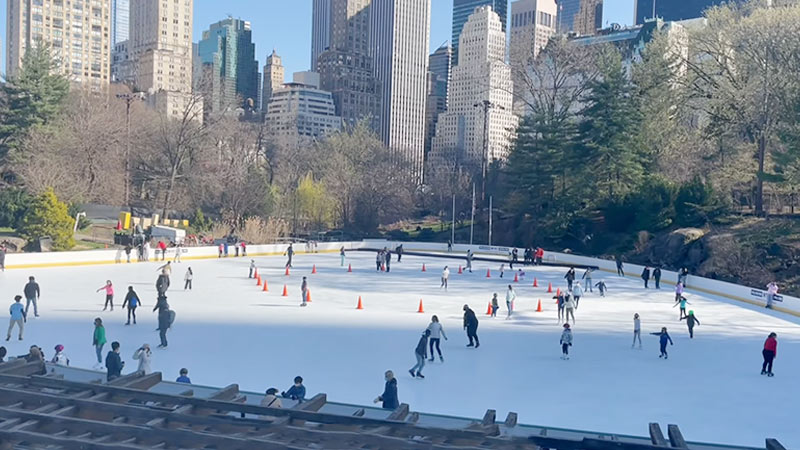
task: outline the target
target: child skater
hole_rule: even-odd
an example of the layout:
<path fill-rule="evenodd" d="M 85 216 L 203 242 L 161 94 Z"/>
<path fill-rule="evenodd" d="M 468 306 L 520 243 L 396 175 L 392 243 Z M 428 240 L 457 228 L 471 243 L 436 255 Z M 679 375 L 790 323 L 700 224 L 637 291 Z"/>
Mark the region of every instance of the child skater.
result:
<path fill-rule="evenodd" d="M 659 358 L 668 359 L 668 355 L 666 347 L 668 341 L 670 345 L 674 345 L 668 333 L 666 327 L 662 327 L 661 332 L 655 333 L 650 334 L 660 337 L 660 354 Z"/>

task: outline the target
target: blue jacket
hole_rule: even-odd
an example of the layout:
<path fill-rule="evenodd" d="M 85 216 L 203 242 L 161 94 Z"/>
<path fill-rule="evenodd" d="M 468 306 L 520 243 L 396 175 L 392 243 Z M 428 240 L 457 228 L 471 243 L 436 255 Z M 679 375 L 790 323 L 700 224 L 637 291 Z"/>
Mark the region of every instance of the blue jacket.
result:
<path fill-rule="evenodd" d="M 9 309 L 10 315 L 12 320 L 21 320 L 25 318 L 24 308 L 21 302 L 16 302 L 11 305 Z"/>
<path fill-rule="evenodd" d="M 656 333 L 650 333 L 653 335 L 659 336 L 660 338 L 660 342 L 661 346 L 666 346 L 666 345 L 668 341 L 671 345 L 673 343 L 672 342 L 671 338 L 667 332 L 660 332 Z"/>
<path fill-rule="evenodd" d="M 191 384 L 191 381 L 189 377 L 185 376 L 181 375 L 183 376 L 179 376 L 176 380 L 176 382 L 182 383 Z"/>
<path fill-rule="evenodd" d="M 290 389 L 281 395 L 285 398 L 290 398 L 294 400 L 298 400 L 301 402 L 305 400 L 306 390 L 303 385 L 297 386 L 293 385 Z"/>
<path fill-rule="evenodd" d="M 386 382 L 384 392 L 379 398 L 382 402 L 382 407 L 385 409 L 389 409 L 393 410 L 398 408 L 399 404 L 397 388 L 397 380 L 394 378 Z"/>

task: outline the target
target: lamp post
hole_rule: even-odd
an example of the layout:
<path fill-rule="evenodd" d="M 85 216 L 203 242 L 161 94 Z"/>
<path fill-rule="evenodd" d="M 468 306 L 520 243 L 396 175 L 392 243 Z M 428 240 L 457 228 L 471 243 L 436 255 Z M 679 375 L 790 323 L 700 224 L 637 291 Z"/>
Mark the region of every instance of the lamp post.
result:
<path fill-rule="evenodd" d="M 474 104 L 474 107 L 482 109 L 484 115 L 483 138 L 483 149 L 481 161 L 481 165 L 482 191 L 481 189 L 482 200 L 485 200 L 486 194 L 486 183 L 488 167 L 488 114 L 490 109 L 495 109 L 506 110 L 503 106 L 492 102 L 489 100 L 484 100 Z"/>
<path fill-rule="evenodd" d="M 133 213 L 132 207 L 130 201 L 130 185 L 131 181 L 130 166 L 130 151 L 131 135 L 130 116 L 132 103 L 137 100 L 141 101 L 144 100 L 144 93 L 127 93 L 125 94 L 117 94 L 116 97 L 126 102 L 126 141 L 124 158 L 125 160 L 125 191 L 124 189 L 125 204 L 131 213 Z"/>

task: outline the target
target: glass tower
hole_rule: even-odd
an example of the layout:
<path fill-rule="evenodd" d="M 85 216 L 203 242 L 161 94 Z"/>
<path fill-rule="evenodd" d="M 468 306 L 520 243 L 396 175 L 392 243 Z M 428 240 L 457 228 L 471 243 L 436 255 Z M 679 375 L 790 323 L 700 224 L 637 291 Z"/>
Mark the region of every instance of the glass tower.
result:
<path fill-rule="evenodd" d="M 653 18 L 655 9 L 655 16 L 666 21 L 676 21 L 701 17 L 704 10 L 712 6 L 721 4 L 725 0 L 635 0 L 635 24 L 643 24 L 645 20 Z"/>
<path fill-rule="evenodd" d="M 129 40 L 129 14 L 130 0 L 112 0 L 111 23 L 111 46 L 112 50 L 118 43 Z"/>

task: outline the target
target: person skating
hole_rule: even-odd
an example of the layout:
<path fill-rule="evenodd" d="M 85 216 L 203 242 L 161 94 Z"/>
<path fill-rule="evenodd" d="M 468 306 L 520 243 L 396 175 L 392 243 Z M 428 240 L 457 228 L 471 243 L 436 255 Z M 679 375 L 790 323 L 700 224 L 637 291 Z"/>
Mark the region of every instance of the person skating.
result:
<path fill-rule="evenodd" d="M 392 256 L 391 250 L 385 249 L 384 253 L 385 267 L 387 273 L 391 272 L 390 271 L 390 267 Z"/>
<path fill-rule="evenodd" d="M 685 297 L 681 296 L 676 302 L 673 306 L 673 308 L 676 306 L 680 305 L 680 313 L 679 320 L 683 320 L 686 316 L 686 306 L 687 304 L 691 304 Z"/>
<path fill-rule="evenodd" d="M 64 346 L 60 344 L 55 346 L 55 354 L 51 361 L 51 363 L 61 366 L 69 366 L 70 362 L 69 358 L 64 354 Z"/>
<path fill-rule="evenodd" d="M 103 311 L 106 311 L 109 307 L 112 312 L 114 309 L 113 301 L 114 293 L 114 289 L 111 280 L 107 280 L 106 284 L 96 290 L 96 292 L 105 291 L 106 295 L 104 307 Z"/>
<path fill-rule="evenodd" d="M 15 324 L 19 329 L 18 340 L 23 340 L 24 326 L 27 315 L 21 303 L 22 297 L 17 294 L 14 298 L 14 303 L 12 303 L 9 309 L 10 317 L 6 340 L 9 341 Z"/>
<path fill-rule="evenodd" d="M 468 272 L 472 273 L 472 262 L 474 255 L 472 251 L 468 249 L 467 253 L 466 262 L 466 270 L 468 270 Z"/>
<path fill-rule="evenodd" d="M 294 383 L 288 390 L 281 393 L 282 398 L 289 398 L 293 400 L 296 400 L 300 403 L 304 402 L 306 394 L 306 389 L 303 383 L 303 377 L 297 376 L 293 379 Z"/>
<path fill-rule="evenodd" d="M 375 260 L 376 266 L 376 271 L 381 271 L 381 268 L 384 260 L 382 251 L 377 251 Z"/>
<path fill-rule="evenodd" d="M 250 265 L 249 268 L 249 274 L 248 278 L 253 278 L 256 269 L 256 265 L 255 260 L 251 259 Z"/>
<path fill-rule="evenodd" d="M 240 244 L 241 243 L 237 242 L 235 244 L 234 242 L 235 255 L 233 256 L 238 257 L 239 257 L 240 249 Z"/>
<path fill-rule="evenodd" d="M 536 256 L 536 263 L 537 265 L 541 265 L 543 261 L 544 252 L 543 248 L 539 247 L 540 248 L 537 248 L 535 256 Z"/>
<path fill-rule="evenodd" d="M 346 254 L 345 252 L 345 248 L 346 247 L 342 246 L 339 253 L 340 255 L 340 266 L 343 267 L 345 263 Z"/>
<path fill-rule="evenodd" d="M 569 349 L 572 345 L 573 338 L 571 329 L 569 324 L 565 323 L 563 326 L 563 329 L 561 337 L 560 342 L 562 349 L 562 353 L 561 360 L 569 360 Z"/>
<path fill-rule="evenodd" d="M 404 249 L 402 244 L 401 244 L 396 247 L 395 252 L 397 255 L 397 261 L 398 263 L 402 261 L 401 260 Z"/>
<path fill-rule="evenodd" d="M 641 335 L 641 328 L 640 317 L 638 313 L 635 313 L 633 321 L 634 323 L 634 327 L 633 342 L 631 348 L 634 348 L 637 341 L 638 340 L 640 350 L 642 348 Z"/>
<path fill-rule="evenodd" d="M 184 290 L 192 290 L 193 272 L 191 268 L 192 267 L 188 267 L 184 278 L 185 281 Z"/>
<path fill-rule="evenodd" d="M 492 312 L 491 317 L 496 317 L 499 307 L 498 294 L 494 293 L 492 298 L 491 303 Z"/>
<path fill-rule="evenodd" d="M 129 244 L 127 244 L 124 249 L 124 251 L 126 255 L 127 263 L 130 263 L 131 261 L 131 256 L 132 246 Z"/>
<path fill-rule="evenodd" d="M 156 270 L 161 272 L 161 274 L 168 276 L 166 277 L 171 277 L 172 271 L 171 261 L 167 261 L 166 264 L 163 265 L 157 268 L 158 269 Z"/>
<path fill-rule="evenodd" d="M 170 279 L 168 275 L 161 273 L 158 277 L 155 286 L 157 290 L 159 296 L 164 296 L 170 285 Z"/>
<path fill-rule="evenodd" d="M 622 256 L 618 253 L 615 258 L 616 267 L 618 276 L 622 276 L 623 277 L 625 276 L 623 266 Z"/>
<path fill-rule="evenodd" d="M 765 342 L 762 354 L 764 360 L 762 366 L 761 375 L 766 375 L 770 377 L 774 376 L 772 370 L 773 366 L 773 362 L 777 354 L 777 335 L 775 332 L 771 332 Z"/>
<path fill-rule="evenodd" d="M 676 303 L 679 302 L 682 297 L 683 291 L 684 291 L 684 287 L 682 283 L 678 282 L 675 287 L 675 299 Z"/>
<path fill-rule="evenodd" d="M 513 269 L 513 264 L 518 264 L 518 249 L 516 248 L 515 247 L 512 251 L 512 256 L 511 260 L 510 269 L 514 270 Z"/>
<path fill-rule="evenodd" d="M 684 320 L 684 318 L 687 322 L 687 325 L 690 336 L 690 338 L 693 338 L 693 330 L 695 325 L 700 325 L 700 322 L 694 314 L 694 311 L 690 310 L 687 316 L 681 318 L 680 320 Z"/>
<path fill-rule="evenodd" d="M 304 307 L 307 306 L 308 290 L 308 286 L 307 277 L 304 276 L 302 279 L 301 286 L 301 291 L 302 301 L 300 306 Z"/>
<path fill-rule="evenodd" d="M 687 285 L 687 281 L 689 273 L 689 272 L 688 268 L 684 267 L 679 271 L 678 276 L 678 282 L 682 284 L 685 288 Z"/>
<path fill-rule="evenodd" d="M 577 310 L 579 306 L 579 302 L 584 293 L 580 283 L 574 283 L 572 291 L 572 295 L 574 299 L 575 305 L 575 309 Z"/>
<path fill-rule="evenodd" d="M 477 330 L 479 322 L 473 310 L 470 309 L 468 305 L 464 304 L 463 309 L 464 313 L 463 322 L 464 329 L 466 330 L 469 341 L 468 347 L 473 347 L 478 348 L 480 345 L 479 340 L 477 334 Z"/>
<path fill-rule="evenodd" d="M 293 246 L 291 242 L 284 253 L 284 256 L 287 256 L 287 261 L 285 265 L 286 268 L 292 268 L 292 261 L 294 253 Z"/>
<path fill-rule="evenodd" d="M 120 353 L 120 343 L 115 341 L 111 345 L 112 350 L 107 353 L 105 365 L 107 372 L 107 381 L 111 381 L 121 376 L 121 372 L 125 363 L 121 360 Z"/>
<path fill-rule="evenodd" d="M 4 272 L 5 270 L 5 260 L 7 251 L 4 245 L 0 243 L 0 271 Z"/>
<path fill-rule="evenodd" d="M 399 403 L 397 385 L 397 381 L 392 370 L 385 371 L 385 385 L 383 393 L 374 400 L 374 403 L 382 402 L 382 409 L 393 410 L 399 408 Z"/>
<path fill-rule="evenodd" d="M 448 286 L 448 282 L 450 274 L 450 272 L 448 266 L 445 266 L 442 273 L 440 289 L 443 288 L 447 291 Z"/>
<path fill-rule="evenodd" d="M 424 368 L 427 355 L 428 338 L 432 332 L 427 328 L 422 334 L 422 335 L 415 350 L 416 363 L 409 371 L 412 377 L 415 377 L 423 379 L 425 378 L 421 371 Z"/>
<path fill-rule="evenodd" d="M 224 250 L 224 246 L 221 242 L 218 246 L 218 258 L 222 258 L 223 256 Z"/>
<path fill-rule="evenodd" d="M 659 358 L 668 359 L 668 354 L 666 349 L 667 343 L 673 346 L 673 342 L 667 331 L 667 327 L 662 327 L 661 332 L 651 333 L 651 335 L 659 336 L 660 340 L 660 353 Z"/>
<path fill-rule="evenodd" d="M 38 310 L 38 301 L 40 297 L 40 288 L 34 277 L 30 275 L 29 281 L 24 287 L 24 292 L 26 300 L 25 313 L 26 317 L 27 317 L 31 303 L 33 303 L 34 309 L 34 317 L 39 317 Z"/>
<path fill-rule="evenodd" d="M 591 292 L 593 292 L 592 276 L 593 268 L 587 268 L 584 272 L 582 276 L 582 280 L 584 281 L 584 291 L 588 290 Z"/>
<path fill-rule="evenodd" d="M 189 371 L 185 368 L 181 368 L 179 372 L 179 376 L 176 380 L 176 382 L 180 383 L 191 384 L 191 380 L 188 376 Z"/>
<path fill-rule="evenodd" d="M 644 282 L 644 288 L 647 289 L 651 273 L 649 267 L 645 266 L 641 275 L 641 277 Z"/>
<path fill-rule="evenodd" d="M 240 244 L 242 252 L 242 257 L 246 257 L 247 255 L 247 245 L 245 241 L 240 242 Z"/>
<path fill-rule="evenodd" d="M 499 273 L 500 273 L 499 277 L 502 278 L 504 277 L 504 274 L 505 264 L 501 264 L 500 268 L 499 269 Z"/>
<path fill-rule="evenodd" d="M 448 240 L 447 243 L 447 252 L 451 252 L 452 250 L 452 245 L 453 245 L 451 240 Z"/>
<path fill-rule="evenodd" d="M 158 248 L 161 254 L 161 261 L 165 261 L 166 252 L 167 248 L 166 244 L 162 239 L 158 244 Z"/>
<path fill-rule="evenodd" d="M 145 376 L 152 372 L 151 368 L 151 364 L 152 354 L 149 344 L 145 343 L 139 348 L 135 351 L 132 357 L 134 360 L 138 360 L 138 367 L 137 372 L 143 372 Z"/>
<path fill-rule="evenodd" d="M 508 285 L 508 288 L 506 294 L 506 303 L 508 312 L 506 320 L 510 319 L 513 313 L 514 307 L 514 302 L 516 298 L 516 294 L 513 289 L 512 285 Z"/>
<path fill-rule="evenodd" d="M 440 349 L 440 341 L 442 337 L 446 340 L 448 339 L 438 318 L 436 315 L 433 315 L 430 323 L 427 329 L 430 333 L 430 357 L 429 361 L 434 362 L 434 345 L 439 355 L 440 362 L 443 362 L 443 358 L 442 353 Z"/>
<path fill-rule="evenodd" d="M 137 294 L 132 286 L 128 286 L 128 291 L 122 305 L 123 310 L 127 307 L 127 321 L 125 325 L 131 325 L 131 318 L 133 318 L 133 324 L 136 325 L 136 316 L 135 311 L 141 302 Z"/>
<path fill-rule="evenodd" d="M 181 263 L 181 257 L 183 245 L 181 242 L 178 242 L 175 247 L 175 256 L 173 260 L 176 263 Z"/>
<path fill-rule="evenodd" d="M 166 296 L 160 295 L 156 304 L 152 312 L 158 311 L 158 328 L 160 339 L 160 344 L 157 348 L 165 348 L 169 345 L 166 337 L 168 329 L 171 327 L 172 315 Z"/>
<path fill-rule="evenodd" d="M 564 278 L 565 278 L 567 282 L 567 286 L 568 290 L 571 290 L 576 276 L 574 268 L 571 267 L 565 275 Z"/>
<path fill-rule="evenodd" d="M 144 261 L 148 262 L 149 260 L 150 253 L 151 247 L 149 241 L 145 241 L 143 244 L 142 248 L 142 252 L 144 260 Z"/>
<path fill-rule="evenodd" d="M 102 319 L 98 317 L 99 318 L 95 318 L 94 323 L 93 342 L 92 344 L 95 348 L 97 360 L 97 364 L 96 368 L 102 368 L 102 356 L 103 348 L 107 341 L 106 338 L 105 329 L 103 325 Z"/>
<path fill-rule="evenodd" d="M 595 287 L 598 287 L 601 297 L 605 297 L 605 294 L 607 290 L 606 284 L 605 284 L 604 280 L 602 280 L 595 284 Z"/>
<path fill-rule="evenodd" d="M 564 316 L 564 321 L 568 324 L 571 315 L 573 324 L 575 323 L 575 318 L 574 314 L 575 304 L 573 296 L 568 293 L 564 294 L 564 307 L 565 311 Z"/>
<path fill-rule="evenodd" d="M 655 288 L 660 290 L 661 271 L 660 267 L 656 267 L 653 271 L 653 277 L 655 284 Z"/>
<path fill-rule="evenodd" d="M 773 281 L 768 284 L 767 287 L 766 308 L 772 309 L 775 295 L 777 295 L 778 291 L 778 287 L 777 283 Z M 26 309 L 27 312 L 27 306 Z"/>

